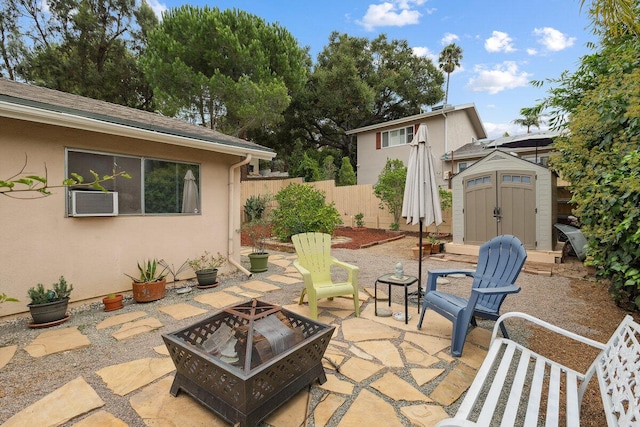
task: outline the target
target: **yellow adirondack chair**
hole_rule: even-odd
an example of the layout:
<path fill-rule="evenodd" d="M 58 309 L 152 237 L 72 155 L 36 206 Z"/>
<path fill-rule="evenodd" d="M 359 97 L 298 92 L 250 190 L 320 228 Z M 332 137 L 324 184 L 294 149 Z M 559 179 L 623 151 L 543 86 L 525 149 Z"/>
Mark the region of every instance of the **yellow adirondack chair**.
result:
<path fill-rule="evenodd" d="M 312 318 L 317 320 L 318 314 L 317 300 L 321 298 L 332 298 L 336 296 L 353 295 L 356 318 L 359 315 L 358 282 L 359 267 L 340 261 L 331 255 L 331 235 L 322 233 L 302 233 L 291 237 L 298 257 L 293 264 L 303 277 L 305 286 L 300 297 L 299 304 L 303 303 L 305 292 L 308 296 L 308 300 Z M 346 270 L 348 274 L 347 281 L 334 283 L 331 276 L 331 269 L 332 265 Z"/>

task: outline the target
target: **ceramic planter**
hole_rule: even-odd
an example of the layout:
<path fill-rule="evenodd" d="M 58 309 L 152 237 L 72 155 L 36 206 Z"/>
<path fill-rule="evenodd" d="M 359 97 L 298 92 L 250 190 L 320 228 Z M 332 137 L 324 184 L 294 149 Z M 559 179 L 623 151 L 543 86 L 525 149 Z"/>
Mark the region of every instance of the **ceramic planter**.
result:
<path fill-rule="evenodd" d="M 164 298 L 166 293 L 166 279 L 162 278 L 164 279 L 158 281 L 146 283 L 132 283 L 133 293 L 133 297 L 136 302 L 150 302 L 158 300 Z"/>
<path fill-rule="evenodd" d="M 109 311 L 113 311 L 124 308 L 123 307 L 123 296 L 120 294 L 118 294 L 111 298 L 107 297 L 106 297 L 102 299 L 102 301 L 104 305 L 104 311 L 109 312 Z"/>
<path fill-rule="evenodd" d="M 48 303 L 40 304 L 28 304 L 29 309 L 34 322 L 34 324 L 43 324 L 54 323 L 63 319 L 67 316 L 67 310 L 69 298 L 65 298 L 65 299 Z"/>
<path fill-rule="evenodd" d="M 260 272 L 264 272 L 268 270 L 268 261 L 269 253 L 250 253 L 248 256 L 250 260 L 250 272 L 255 273 Z"/>
<path fill-rule="evenodd" d="M 201 270 L 196 271 L 196 274 L 198 283 L 198 287 L 212 287 L 217 284 L 217 277 L 218 269 L 207 269 Z"/>

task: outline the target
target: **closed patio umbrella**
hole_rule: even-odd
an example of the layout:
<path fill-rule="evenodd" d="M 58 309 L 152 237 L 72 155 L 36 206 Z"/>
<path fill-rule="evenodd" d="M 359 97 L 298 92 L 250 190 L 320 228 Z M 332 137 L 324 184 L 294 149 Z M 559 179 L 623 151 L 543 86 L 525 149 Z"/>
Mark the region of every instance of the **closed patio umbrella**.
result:
<path fill-rule="evenodd" d="M 442 214 L 438 186 L 435 175 L 435 161 L 428 142 L 428 132 L 426 124 L 421 123 L 410 145 L 411 149 L 407 170 L 407 174 L 403 199 L 402 216 L 406 218 L 407 223 L 419 224 L 419 271 L 418 292 L 421 292 L 422 274 L 422 251 L 423 227 L 434 223 L 439 226 L 442 222 Z"/>
<path fill-rule="evenodd" d="M 197 185 L 195 181 L 195 177 L 191 170 L 188 170 L 185 175 L 184 180 L 183 198 L 182 205 L 182 213 L 198 213 L 198 207 L 199 203 L 198 194 L 198 189 Z"/>

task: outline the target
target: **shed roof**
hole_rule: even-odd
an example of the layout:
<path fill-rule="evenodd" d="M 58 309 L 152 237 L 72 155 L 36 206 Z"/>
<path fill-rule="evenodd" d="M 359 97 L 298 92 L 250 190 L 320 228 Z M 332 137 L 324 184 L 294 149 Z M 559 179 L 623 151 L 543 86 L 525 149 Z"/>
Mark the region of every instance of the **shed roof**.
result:
<path fill-rule="evenodd" d="M 181 120 L 154 113 L 54 90 L 0 78 L 0 117 L 6 117 L 50 124 L 155 141 L 170 144 L 243 156 L 251 153 L 255 158 L 272 159 L 276 154 L 272 149 Z"/>

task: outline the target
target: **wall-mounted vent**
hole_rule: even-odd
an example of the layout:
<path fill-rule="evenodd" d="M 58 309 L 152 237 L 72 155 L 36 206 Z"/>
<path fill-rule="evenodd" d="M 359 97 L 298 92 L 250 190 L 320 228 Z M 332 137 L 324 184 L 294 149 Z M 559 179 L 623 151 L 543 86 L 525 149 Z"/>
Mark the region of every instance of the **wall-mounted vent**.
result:
<path fill-rule="evenodd" d="M 118 192 L 88 191 L 70 191 L 70 203 L 69 216 L 77 217 L 100 216 L 118 216 Z"/>

